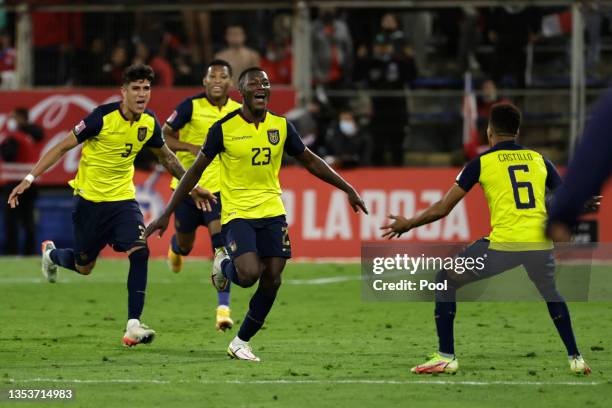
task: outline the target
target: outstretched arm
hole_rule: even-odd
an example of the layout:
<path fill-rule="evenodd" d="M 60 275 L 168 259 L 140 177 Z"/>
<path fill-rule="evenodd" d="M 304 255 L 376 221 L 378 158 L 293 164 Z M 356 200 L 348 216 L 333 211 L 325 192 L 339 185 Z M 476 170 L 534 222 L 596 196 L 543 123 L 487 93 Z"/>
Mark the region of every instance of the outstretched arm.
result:
<path fill-rule="evenodd" d="M 195 187 L 206 167 L 210 164 L 211 160 L 207 156 L 200 152 L 192 166 L 180 177 L 180 181 L 172 195 L 169 202 L 161 216 L 148 225 L 145 231 L 145 238 L 149 237 L 157 230 L 159 230 L 159 236 L 162 236 L 168 225 L 170 216 L 174 211 L 176 207 Z M 203 190 L 210 195 L 209 200 L 215 201 L 215 197 L 209 191 Z"/>
<path fill-rule="evenodd" d="M 384 230 L 383 237 L 390 239 L 398 237 L 414 228 L 434 222 L 448 215 L 456 204 L 468 193 L 456 184 L 451 187 L 443 198 L 439 201 L 435 203 L 418 215 L 410 219 L 397 215 L 389 215 L 389 218 L 395 220 L 390 224 L 385 225 L 380 228 Z"/>
<path fill-rule="evenodd" d="M 41 157 L 39 161 L 30 172 L 30 175 L 35 178 L 41 175 L 59 160 L 66 152 L 78 145 L 78 141 L 73 131 L 71 131 L 61 142 L 57 144 Z M 18 196 L 20 195 L 31 186 L 33 179 L 28 177 L 13 189 L 9 197 L 8 203 L 12 209 L 19 205 Z"/>
<path fill-rule="evenodd" d="M 362 211 L 368 215 L 368 211 L 363 201 L 354 188 L 348 183 L 337 173 L 322 159 L 311 151 L 311 150 L 307 148 L 302 152 L 294 157 L 313 175 L 329 184 L 330 184 L 347 193 L 350 204 L 355 212 Z"/>

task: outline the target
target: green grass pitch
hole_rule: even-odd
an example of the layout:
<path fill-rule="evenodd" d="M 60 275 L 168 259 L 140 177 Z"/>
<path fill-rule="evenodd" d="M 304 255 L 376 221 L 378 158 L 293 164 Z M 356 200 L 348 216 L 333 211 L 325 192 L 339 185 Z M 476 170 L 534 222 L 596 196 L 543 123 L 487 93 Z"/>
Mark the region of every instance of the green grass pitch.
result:
<path fill-rule="evenodd" d="M 262 362 L 258 364 L 229 360 L 224 351 L 237 329 L 221 334 L 214 331 L 216 295 L 209 282 L 210 262 L 190 261 L 179 275 L 169 272 L 162 260 L 151 261 L 144 321 L 159 333 L 153 344 L 127 349 L 120 345 L 126 318 L 126 260 L 101 260 L 88 278 L 61 269 L 58 284 L 43 283 L 37 258 L 0 258 L 0 405 L 18 406 L 6 399 L 9 389 L 72 389 L 76 392 L 71 407 L 157 406 L 256 407 L 393 406 L 456 407 L 563 407 L 574 406 L 607 407 L 612 396 L 612 303 L 601 302 L 569 304 L 580 348 L 594 371 L 588 378 L 570 374 L 565 353 L 543 303 L 459 303 L 456 324 L 456 348 L 461 366 L 458 375 L 414 376 L 408 370 L 437 348 L 431 303 L 365 302 L 360 299 L 359 265 L 311 264 L 290 263 L 284 274 L 284 283 L 264 328 L 251 342 Z M 245 313 L 252 289 L 232 288 L 232 315 L 239 325 Z M 55 406 L 54 402 L 23 402 L 19 406 Z"/>

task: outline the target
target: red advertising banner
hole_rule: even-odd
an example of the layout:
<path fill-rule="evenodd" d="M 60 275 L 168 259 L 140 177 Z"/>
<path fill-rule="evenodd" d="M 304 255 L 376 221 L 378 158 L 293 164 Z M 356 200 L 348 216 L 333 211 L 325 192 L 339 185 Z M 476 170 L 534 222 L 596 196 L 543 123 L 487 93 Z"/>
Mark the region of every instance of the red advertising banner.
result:
<path fill-rule="evenodd" d="M 360 256 L 360 246 L 362 242 L 383 242 L 379 228 L 386 222 L 388 214 L 400 214 L 409 217 L 438 201 L 453 183 L 459 169 L 421 169 L 417 168 L 395 169 L 360 169 L 342 172 L 343 176 L 358 190 L 370 211 L 369 215 L 354 213 L 348 204 L 345 194 L 318 180 L 303 169 L 295 167 L 286 167 L 281 170 L 281 182 L 293 253 L 295 258 L 356 258 Z M 456 207 L 446 218 L 403 235 L 401 239 L 407 242 L 426 242 L 433 243 L 468 242 L 487 235 L 489 231 L 489 211 L 481 189 L 477 185 Z M 147 223 L 162 211 L 171 194 L 169 186 L 170 178 L 167 174 L 137 172 L 138 199 L 145 213 L 145 219 Z M 149 245 L 154 256 L 165 256 L 173 230 L 171 226 L 162 238 L 149 237 Z M 211 251 L 206 229 L 201 228 L 192 254 L 196 256 L 211 256 Z M 612 241 L 612 216 L 602 211 L 598 216 L 601 241 Z M 612 207 L 612 186 L 609 185 L 604 194 L 603 209 Z"/>
<path fill-rule="evenodd" d="M 0 143 L 9 132 L 9 116 L 12 110 L 17 107 L 24 107 L 30 110 L 30 121 L 42 126 L 45 131 L 45 138 L 39 145 L 37 149 L 41 154 L 47 151 L 65 137 L 66 133 L 70 131 L 79 121 L 93 110 L 96 106 L 120 100 L 120 88 L 97 89 L 77 88 L 58 89 L 9 92 L 0 92 Z M 153 90 L 149 108 L 157 114 L 158 118 L 162 124 L 184 98 L 202 92 L 202 88 L 162 88 Z M 63 159 L 38 180 L 43 184 L 64 184 L 73 177 L 77 169 L 80 156 L 80 146 L 66 153 Z M 295 103 L 295 93 L 292 88 L 274 87 L 270 102 L 270 108 L 280 114 L 284 113 L 292 109 Z M 241 100 L 236 91 L 231 94 L 237 100 Z"/>

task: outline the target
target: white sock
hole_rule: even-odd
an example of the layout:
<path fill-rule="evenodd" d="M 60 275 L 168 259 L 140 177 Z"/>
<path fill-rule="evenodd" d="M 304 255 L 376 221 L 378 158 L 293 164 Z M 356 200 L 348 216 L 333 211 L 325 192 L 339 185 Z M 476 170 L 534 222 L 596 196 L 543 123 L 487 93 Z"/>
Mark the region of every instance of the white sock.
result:
<path fill-rule="evenodd" d="M 140 325 L 140 323 L 139 319 L 129 319 L 127 323 L 126 328 L 129 329 L 132 327 Z"/>
<path fill-rule="evenodd" d="M 232 344 L 239 346 L 243 346 L 248 345 L 248 342 L 245 341 L 241 339 L 237 336 L 236 335 L 232 341 Z"/>

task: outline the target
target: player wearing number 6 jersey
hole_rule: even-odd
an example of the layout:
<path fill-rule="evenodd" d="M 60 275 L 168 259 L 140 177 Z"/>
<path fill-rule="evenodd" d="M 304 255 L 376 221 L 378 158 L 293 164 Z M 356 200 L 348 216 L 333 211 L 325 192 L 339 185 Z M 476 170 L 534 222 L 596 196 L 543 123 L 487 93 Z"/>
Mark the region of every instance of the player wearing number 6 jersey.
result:
<path fill-rule="evenodd" d="M 128 299 L 128 322 L 122 342 L 128 346 L 151 342 L 155 335 L 154 331 L 139 322 L 144 306 L 148 267 L 149 251 L 143 235 L 145 229 L 143 216 L 135 199 L 135 189 L 133 181 L 135 157 L 141 149 L 148 147 L 170 173 L 179 179 L 186 172 L 176 157 L 165 144 L 159 124 L 154 114 L 146 109 L 151 93 L 151 83 L 155 77 L 151 67 L 144 65 L 132 65 L 123 72 L 122 101 L 99 106 L 79 123 L 64 139 L 43 155 L 27 177 L 14 189 L 9 198 L 10 207 L 18 206 L 18 198 L 31 184 L 34 178 L 42 174 L 60 159 L 68 151 L 82 143 L 82 152 L 77 174 L 69 183 L 74 190 L 75 200 L 75 209 L 73 213 L 74 248 L 57 249 L 52 241 L 42 242 L 42 271 L 49 282 L 56 282 L 58 265 L 84 275 L 89 275 L 94 268 L 99 252 L 109 244 L 115 251 L 127 253 L 130 263 L 127 281 Z M 215 200 L 215 196 L 199 187 L 192 195 L 202 200 L 197 201 Z"/>
<path fill-rule="evenodd" d="M 181 180 L 163 214 L 148 226 L 144 236 L 148 236 L 158 229 L 161 235 L 168 225 L 169 217 L 182 199 L 198 181 L 202 173 L 215 157 L 219 156 L 221 169 L 222 230 L 229 256 L 222 250 L 216 252 L 213 270 L 213 283 L 218 290 L 224 288 L 230 281 L 241 287 L 249 287 L 259 282 L 258 287 L 250 300 L 249 309 L 236 336 L 228 346 L 228 353 L 231 357 L 243 360 L 260 361 L 252 352 L 248 342 L 259 330 L 272 307 L 281 282 L 281 275 L 287 259 L 292 256 L 278 176 L 284 151 L 294 156 L 310 173 L 345 192 L 354 211 L 367 211 L 356 191 L 321 159 L 304 146 L 293 125 L 284 118 L 267 110 L 267 104 L 270 93 L 270 84 L 267 74 L 259 68 L 251 68 L 240 74 L 239 81 L 239 90 L 243 98 L 243 106 L 226 116 L 211 127 L 204 146 L 192 166 Z"/>
<path fill-rule="evenodd" d="M 442 200 L 434 204 L 419 215 L 410 219 L 392 215 L 393 223 L 381 227 L 388 238 L 398 237 L 409 230 L 435 221 L 446 216 L 477 182 L 484 190 L 491 214 L 491 231 L 488 237 L 479 240 L 467 247 L 458 257 L 471 258 L 484 257 L 484 269 L 474 269 L 459 273 L 452 270 L 441 270 L 436 277 L 437 282 L 447 282 L 448 290 L 436 292 L 435 320 L 439 341 L 439 350 L 426 362 L 413 368 L 412 372 L 419 374 L 444 372 L 453 373 L 458 370 L 458 362 L 455 356 L 453 327 L 456 310 L 456 291 L 466 284 L 493 276 L 522 265 L 541 295 L 546 301 L 550 315 L 567 350 L 571 370 L 576 373 L 589 374 L 590 369 L 581 356 L 576 344 L 566 303 L 556 288 L 554 277 L 555 263 L 552 251 L 553 244 L 543 234 L 547 215 L 545 197 L 547 189 L 553 190 L 561 184 L 561 179 L 553 165 L 539 154 L 516 143 L 521 121 L 521 114 L 513 104 L 502 103 L 492 106 L 487 133 L 491 149 L 467 164 L 457 178 L 456 183 L 447 193 Z"/>

